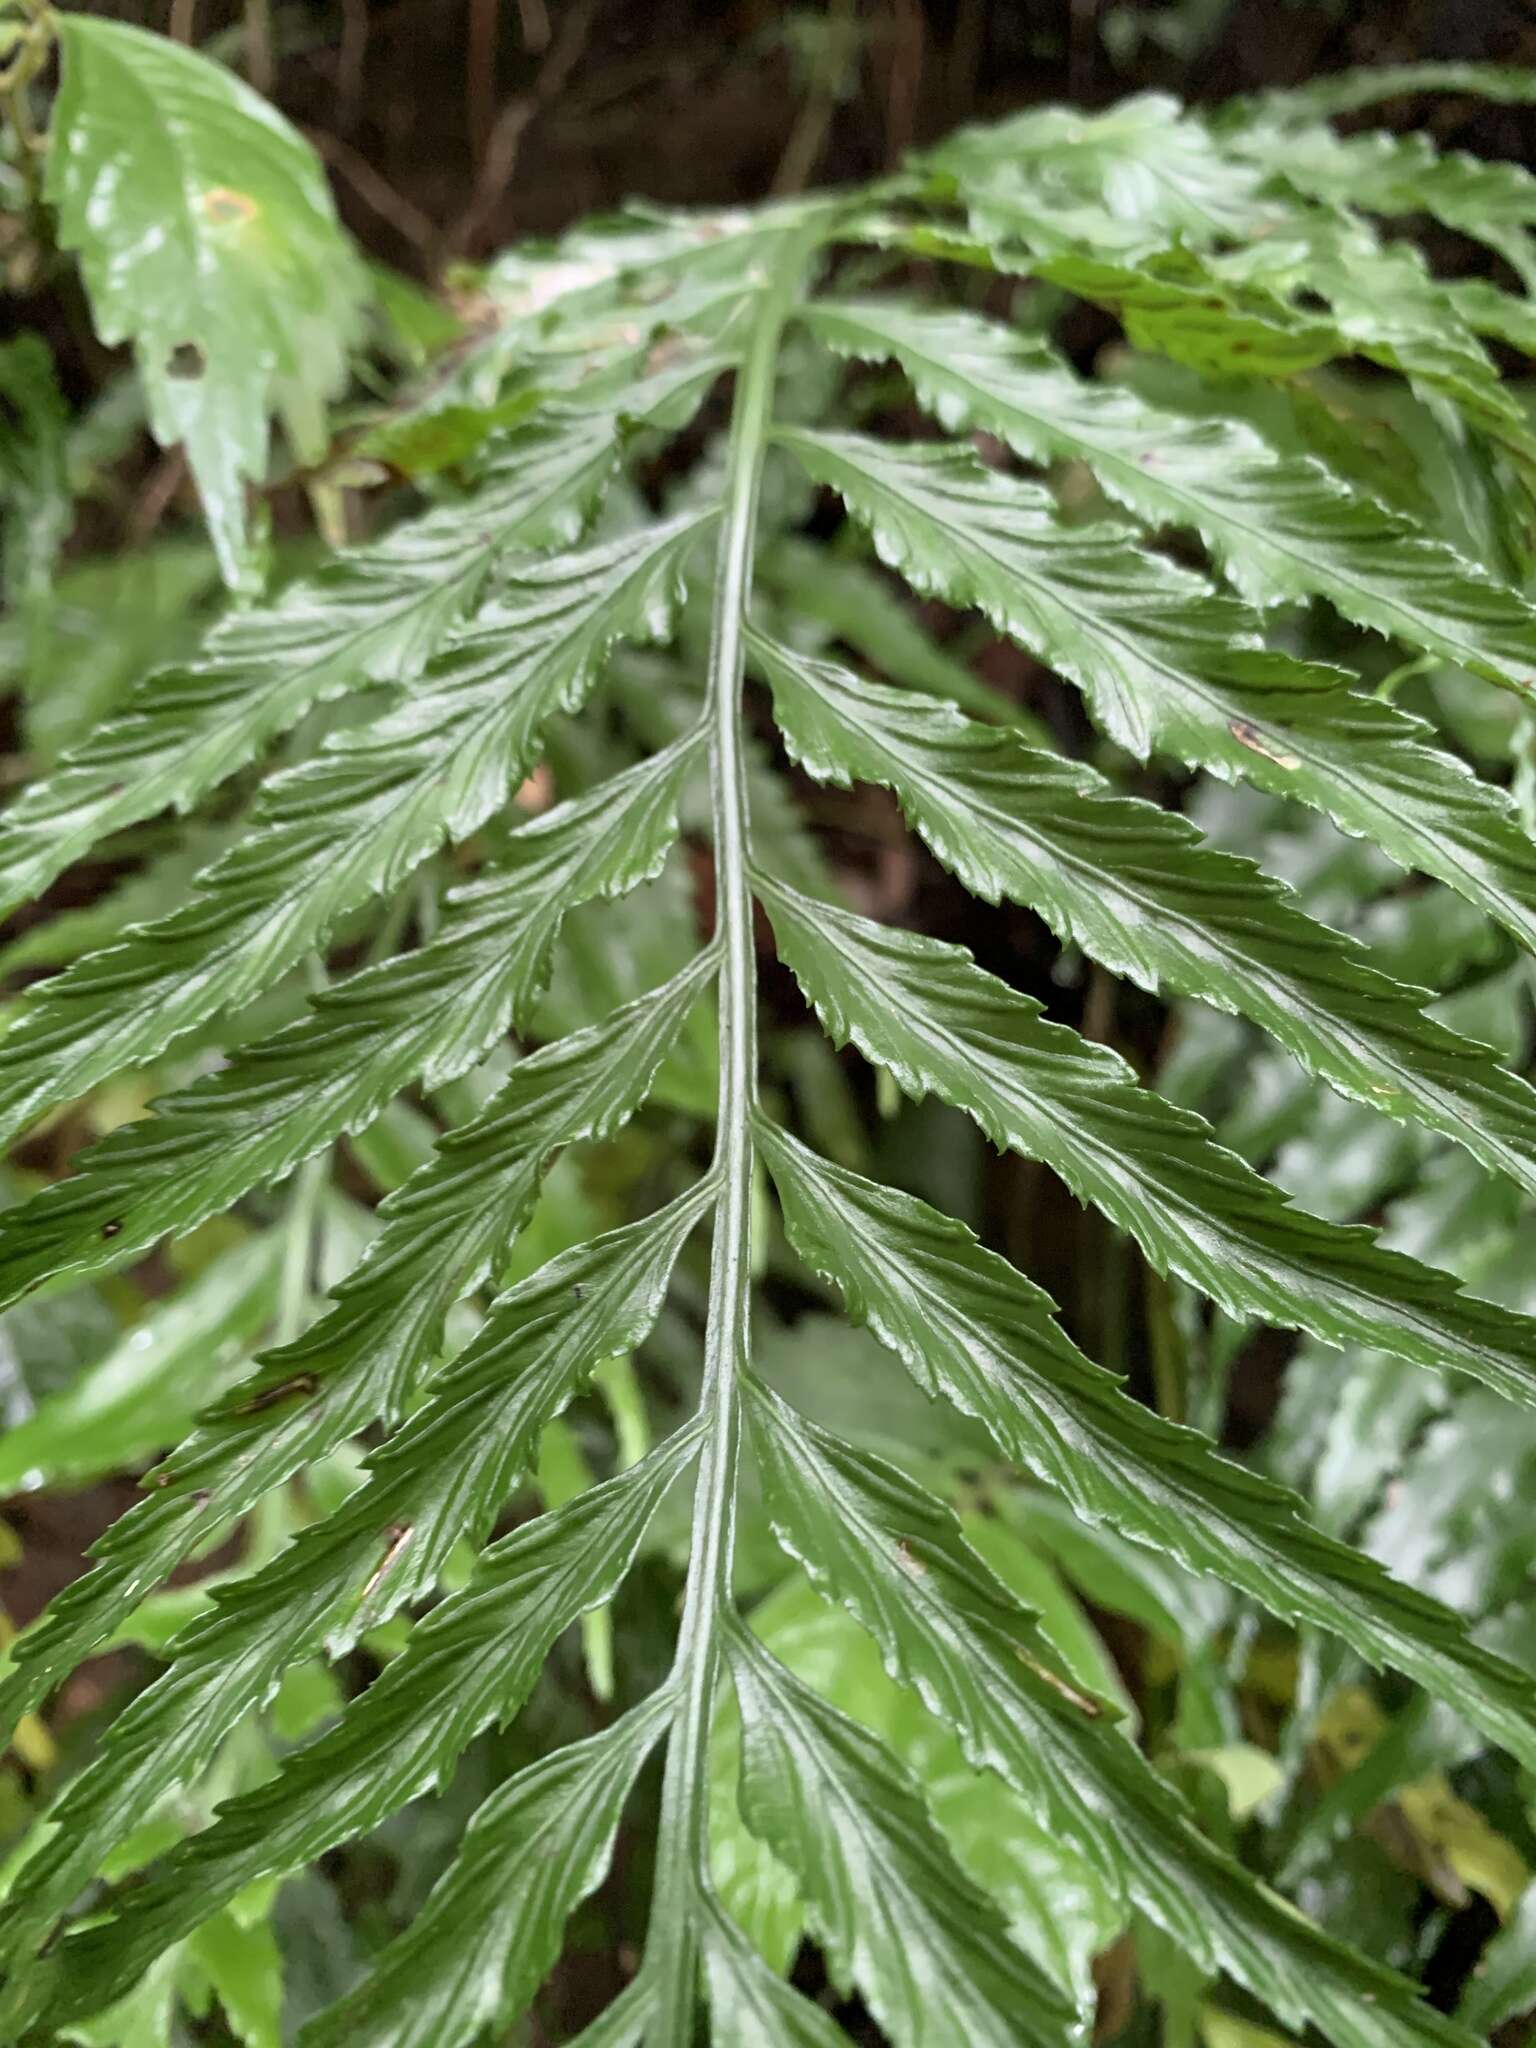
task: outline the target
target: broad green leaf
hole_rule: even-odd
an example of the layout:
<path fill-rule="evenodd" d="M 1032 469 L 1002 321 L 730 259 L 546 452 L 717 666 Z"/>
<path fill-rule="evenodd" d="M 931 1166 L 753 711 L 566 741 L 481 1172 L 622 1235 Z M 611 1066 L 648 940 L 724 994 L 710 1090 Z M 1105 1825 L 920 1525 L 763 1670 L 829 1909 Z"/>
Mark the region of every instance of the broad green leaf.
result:
<path fill-rule="evenodd" d="M 738 1792 L 741 1757 L 741 1726 L 734 1693 L 727 1687 L 717 1696 L 714 1707 L 709 1756 L 710 1781 L 708 1822 L 710 1891 L 723 1913 L 775 1976 L 787 1975 L 804 1936 L 805 1909 L 795 1877 L 745 1825 L 740 1810 Z"/>
<path fill-rule="evenodd" d="M 40 2012 L 49 1999 L 49 2024 L 65 2023 L 111 2001 L 162 1949 L 208 1918 L 247 1885 L 298 1866 L 380 1820 L 447 1777 L 462 1749 L 481 1728 L 510 1720 L 521 1706 L 555 1637 L 587 1608 L 608 1598 L 621 1582 L 660 1500 L 697 1452 L 697 1432 L 678 1434 L 640 1465 L 504 1538 L 483 1555 L 470 1582 L 417 1625 L 406 1648 L 333 1727 L 287 1757 L 271 1781 L 223 1806 L 213 1826 L 187 1840 L 118 1897 L 115 1916 L 68 1937 L 10 2007 Z"/>
<path fill-rule="evenodd" d="M 270 605 L 232 612 L 217 624 L 195 662 L 146 677 L 107 721 L 15 800 L 0 822 L 0 903 L 8 910 L 32 897 L 104 836 L 169 807 L 187 810 L 319 703 L 370 682 L 406 683 L 418 676 L 464 613 L 476 603 L 496 562 L 513 551 L 572 540 L 612 473 L 614 454 L 612 421 L 593 415 L 512 436 L 471 506 L 445 504 L 393 529 L 380 542 L 339 555 L 313 577 L 292 586 Z"/>
<path fill-rule="evenodd" d="M 1341 2048 L 1421 2048 L 1432 2040 L 1469 2048 L 1467 2036 L 1419 2001 L 1411 1985 L 1321 1932 L 1203 1835 L 1175 1789 L 1149 1767 L 1100 1706 L 1057 1673 L 1048 1645 L 963 1544 L 952 1513 L 892 1467 L 825 1436 L 766 1391 L 752 1389 L 752 1439 L 780 1539 L 823 1593 L 849 1607 L 879 1644 L 889 1670 L 916 1688 L 931 1711 L 955 1731 L 972 1763 L 1013 1784 L 1039 1819 L 1081 1852 L 1106 1881 L 1151 1918 L 1210 1977 L 1225 1969 L 1288 2023 L 1312 2022 Z"/>
<path fill-rule="evenodd" d="M 559 1751 L 515 1775 L 477 1810 L 453 1863 L 407 1931 L 389 1944 L 358 1989 L 303 2027 L 300 2048 L 347 2048 L 362 2039 L 383 2048 L 455 2048 L 478 2040 L 486 2028 L 504 2030 L 527 2005 L 558 1955 L 565 1921 L 575 1906 L 601 1882 L 610 1858 L 613 1836 L 634 1779 L 664 1730 L 671 1701 L 662 1695 L 635 1709 L 601 1734 Z"/>
<path fill-rule="evenodd" d="M 1044 1160 L 1072 1190 L 1136 1238 L 1158 1270 L 1177 1272 L 1231 1313 L 1307 1329 L 1338 1346 L 1367 1343 L 1432 1370 L 1453 1366 L 1527 1406 L 1536 1401 L 1536 1323 L 1461 1292 L 1452 1277 L 1376 1245 L 1369 1230 L 1325 1222 L 1298 1208 L 1214 1141 L 1203 1121 L 1141 1086 L 1118 1056 L 1042 1019 L 1040 1006 L 976 967 L 963 948 L 881 927 L 854 915 L 801 898 L 759 876 L 754 884 L 770 913 L 780 950 L 836 1043 L 852 1041 L 915 1098 L 931 1092 L 967 1111 L 997 1146 Z"/>
<path fill-rule="evenodd" d="M 1038 911 L 1062 940 L 1074 942 L 1113 971 L 1155 991 L 1163 986 L 1250 1015 L 1314 1072 L 1373 1108 L 1424 1123 L 1463 1144 L 1484 1163 L 1536 1193 L 1536 1095 L 1476 1046 L 1426 1017 L 1415 994 L 1377 972 L 1363 949 L 1306 916 L 1283 889 L 1250 863 L 1205 848 L 1193 828 L 1157 807 L 1118 796 L 1088 768 L 1022 747 L 1016 738 L 757 638 L 753 658 L 772 686 L 780 725 L 793 756 L 820 782 L 872 781 L 894 790 L 909 822 L 974 894 L 993 901 L 1005 895 Z"/>
<path fill-rule="evenodd" d="M 0 1721 L 8 1726 L 101 1641 L 155 1584 L 225 1521 L 248 1510 L 272 1487 L 377 1421 L 396 1423 L 442 1343 L 445 1318 L 455 1301 L 485 1280 L 530 1212 L 548 1159 L 557 1147 L 613 1133 L 643 1099 L 706 984 L 712 963 L 706 958 L 602 1024 L 527 1057 L 476 1118 L 441 1140 L 436 1152 L 382 1208 L 383 1226 L 366 1259 L 337 1289 L 334 1307 L 301 1338 L 267 1354 L 262 1366 L 156 1474 L 152 1491 L 96 1547 L 97 1566 L 68 1589 L 12 1650 L 13 1671 L 0 1693 Z"/>
<path fill-rule="evenodd" d="M 698 736 L 692 735 L 610 782 L 556 807 L 509 837 L 496 868 L 456 890 L 441 935 L 430 944 L 369 969 L 313 999 L 305 1016 L 278 1035 L 242 1050 L 226 1068 L 161 1101 L 153 1118 L 118 1130 L 91 1150 L 77 1174 L 0 1218 L 0 1296 L 13 1301 L 48 1273 L 105 1267 L 221 1209 L 250 1187 L 276 1178 L 336 1135 L 367 1124 L 400 1089 L 418 1078 L 437 1086 L 471 1067 L 513 1024 L 526 1024 L 547 977 L 550 951 L 567 910 L 596 896 L 621 894 L 657 872 L 675 834 L 677 797 L 696 756 Z"/>
<path fill-rule="evenodd" d="M 228 1910 L 205 1923 L 188 1942 L 188 1954 L 208 1980 L 230 2029 L 247 2048 L 282 2048 L 283 1971 L 281 1955 L 270 1922 L 264 1918 L 248 1926 Z"/>
<path fill-rule="evenodd" d="M 1474 1644 L 1458 1616 L 1392 1579 L 1373 1561 L 1309 1527 L 1299 1498 L 1214 1452 L 1204 1435 L 1168 1422 L 1125 1395 L 1113 1377 L 1092 1364 L 1059 1329 L 1048 1297 L 960 1225 L 917 1200 L 820 1161 L 782 1132 L 764 1128 L 761 1143 L 781 1199 L 790 1240 L 813 1269 L 839 1286 L 851 1311 L 892 1349 L 929 1394 L 941 1394 L 986 1425 L 1004 1454 L 1056 1488 L 1089 1522 L 1104 1519 L 1150 1548 L 1243 1588 L 1284 1617 L 1334 1629 L 1375 1664 L 1404 1670 L 1457 1705 L 1515 1754 L 1536 1759 L 1536 1687 L 1525 1673 Z"/>
<path fill-rule="evenodd" d="M 313 760 L 269 782 L 244 821 L 238 841 L 201 877 L 186 906 L 72 968 L 40 990 L 0 1042 L 0 1129 L 16 1131 L 47 1107 L 72 1099 L 126 1066 L 143 1063 L 207 1018 L 254 998 L 327 938 L 343 914 L 377 893 L 392 893 L 444 840 L 464 840 L 506 805 L 538 758 L 545 726 L 557 710 L 578 711 L 611 644 L 622 635 L 666 636 L 675 604 L 681 565 L 702 524 L 687 517 L 621 540 L 519 565 L 473 622 L 382 717 L 328 741 Z"/>
<path fill-rule="evenodd" d="M 189 1426 L 193 1416 L 227 1389 L 276 1307 L 283 1246 L 279 1234 L 262 1234 L 214 1262 L 180 1292 L 152 1305 L 75 1383 L 40 1403 L 35 1412 L 0 1437 L 0 1495 L 48 1485 L 79 1485 L 113 1474 L 162 1450 Z"/>
<path fill-rule="evenodd" d="M 185 443 L 228 583 L 246 582 L 244 488 L 265 470 L 269 412 L 280 409 L 302 458 L 313 461 L 324 448 L 324 405 L 344 384 L 349 348 L 358 337 L 365 279 L 358 257 L 340 230 L 319 159 L 276 110 L 230 73 L 182 45 L 125 25 L 72 13 L 57 17 L 63 72 L 48 154 L 47 194 L 57 210 L 59 245 L 78 254 L 98 333 L 109 346 L 132 341 L 158 440 Z"/>
<path fill-rule="evenodd" d="M 1429 744 L 1429 729 L 1387 704 L 1349 689 L 1343 674 L 1263 650 L 1252 614 L 1110 528 L 1062 526 L 1038 487 L 991 474 L 943 448 L 900 451 L 850 437 L 797 435 L 795 450 L 872 527 L 880 552 L 921 590 L 982 609 L 994 624 L 1085 689 L 1094 716 L 1117 741 L 1142 759 L 1156 746 L 1233 779 L 1314 804 L 1403 863 L 1438 875 L 1536 947 L 1536 853 L 1505 799 Z"/>
<path fill-rule="evenodd" d="M 1057 2043 L 1073 2029 L 1072 2008 L 1012 1942 L 997 1909 L 954 1863 L 911 1781 L 873 1738 L 806 1688 L 739 1626 L 730 1631 L 730 1667 L 743 1722 L 742 1806 L 749 1825 L 797 1873 L 834 1969 L 845 1986 L 856 1983 L 887 2036 L 906 2048 L 962 2039 L 1009 2048 L 1025 2043 Z"/>

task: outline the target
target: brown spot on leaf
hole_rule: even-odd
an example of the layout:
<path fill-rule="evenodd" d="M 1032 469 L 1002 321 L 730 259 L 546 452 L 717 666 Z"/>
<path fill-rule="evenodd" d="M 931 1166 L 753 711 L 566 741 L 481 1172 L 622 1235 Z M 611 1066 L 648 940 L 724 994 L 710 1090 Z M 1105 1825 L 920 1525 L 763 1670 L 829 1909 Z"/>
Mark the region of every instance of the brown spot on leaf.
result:
<path fill-rule="evenodd" d="M 396 1525 L 388 1531 L 388 1544 L 383 1558 L 364 1586 L 359 1596 L 359 1604 L 366 1602 L 401 1555 L 409 1541 L 413 1532 L 410 1525 Z"/>
<path fill-rule="evenodd" d="M 244 225 L 257 217 L 258 206 L 248 195 L 223 186 L 208 189 L 201 197 L 200 205 L 207 218 L 216 226 Z"/>
<path fill-rule="evenodd" d="M 1094 1720 L 1100 1718 L 1102 1710 L 1099 1702 L 1070 1684 L 1058 1674 L 1029 1655 L 1020 1645 L 1016 1651 L 1020 1659 L 1034 1674 L 1087 1717 Z"/>
<path fill-rule="evenodd" d="M 1244 746 L 1288 770 L 1294 770 L 1300 766 L 1300 758 L 1282 749 L 1256 726 L 1243 718 L 1230 721 L 1229 728 L 1234 737 Z"/>
<path fill-rule="evenodd" d="M 245 1415 L 257 1413 L 296 1396 L 308 1395 L 315 1391 L 317 1384 L 314 1374 L 304 1373 L 279 1384 L 259 1391 L 230 1412 L 237 1415 Z"/>

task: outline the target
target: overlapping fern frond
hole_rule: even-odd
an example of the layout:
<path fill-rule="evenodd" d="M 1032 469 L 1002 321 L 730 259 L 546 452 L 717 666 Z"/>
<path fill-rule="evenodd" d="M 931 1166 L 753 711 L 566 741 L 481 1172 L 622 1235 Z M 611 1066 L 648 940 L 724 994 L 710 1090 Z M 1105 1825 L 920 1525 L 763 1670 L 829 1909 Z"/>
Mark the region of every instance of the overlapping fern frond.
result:
<path fill-rule="evenodd" d="M 0 1696 L 10 1726 L 120 1630 L 166 1577 L 292 1479 L 366 1437 L 356 1484 L 254 1570 L 220 1579 L 15 1867 L 0 1935 L 6 2038 L 53 2038 L 119 2001 L 200 1928 L 446 1781 L 470 1742 L 523 1707 L 558 1636 L 612 1600 L 657 1528 L 686 1522 L 686 1581 L 669 1672 L 608 1726 L 529 1765 L 484 1803 L 416 1921 L 302 2042 L 466 2048 L 527 2009 L 654 1758 L 661 1778 L 649 1931 L 633 1984 L 581 2042 L 755 2048 L 841 2038 L 734 1921 L 711 1846 L 711 1790 L 728 1692 L 739 1716 L 740 1817 L 781 1867 L 829 1962 L 899 2048 L 1065 2042 L 1081 2035 L 1083 1983 L 1049 1967 L 958 1850 L 907 1759 L 787 1667 L 734 1589 L 737 1517 L 758 1499 L 784 1552 L 1004 1797 L 1087 1871 L 1114 1919 L 1132 1912 L 1286 2025 L 1352 2048 L 1471 2040 L 1394 1972 L 1314 1925 L 1213 1839 L 933 1491 L 787 1399 L 754 1333 L 771 1186 L 789 1251 L 908 1374 L 1071 1511 L 1420 1686 L 1536 1770 L 1536 1681 L 1446 1602 L 1345 1541 L 1342 1521 L 1140 1402 L 1071 1340 L 1043 1291 L 960 1222 L 807 1146 L 759 1083 L 759 955 L 770 943 L 834 1041 L 1053 1172 L 1193 1298 L 1306 1336 L 1308 1399 L 1340 1399 L 1339 1347 L 1364 1348 L 1399 1382 L 1506 1420 L 1536 1406 L 1536 1321 L 1265 1179 L 1206 1121 L 948 942 L 863 917 L 822 886 L 759 742 L 820 785 L 878 784 L 967 890 L 1024 907 L 1113 976 L 1247 1020 L 1362 1118 L 1425 1133 L 1479 1185 L 1536 1193 L 1536 1091 L 1373 951 L 1185 819 L 1115 785 L 1116 762 L 1155 754 L 1319 812 L 1529 949 L 1536 940 L 1536 849 L 1510 798 L 1365 680 L 1379 636 L 1526 699 L 1536 688 L 1536 602 L 1431 503 L 1387 502 L 1320 442 L 1291 374 L 1348 355 L 1385 365 L 1478 445 L 1509 506 L 1536 486 L 1536 441 L 1481 341 L 1531 320 L 1525 300 L 1444 285 L 1370 217 L 1420 211 L 1487 236 L 1529 276 L 1530 180 L 1409 143 L 1338 138 L 1300 101 L 1200 120 L 1152 97 L 1090 118 L 1053 109 L 955 139 L 877 195 L 789 202 L 733 219 L 638 216 L 502 270 L 503 325 L 456 366 L 465 403 L 520 378 L 528 417 L 492 431 L 468 488 L 216 629 L 187 665 L 151 676 L 0 823 L 0 897 L 20 904 L 107 836 L 268 768 L 181 903 L 38 987 L 0 1045 L 0 1119 L 10 1137 L 111 1077 L 215 1044 L 224 1051 L 0 1220 L 0 1305 L 131 1260 L 470 1076 L 321 1315 L 288 1326 L 157 1470 L 81 1577 L 14 1646 Z M 496 1536 L 546 1433 L 604 1365 L 648 1341 L 691 1240 L 709 1233 L 697 1403 L 662 1440 L 583 1491 Z M 813 499 L 915 593 L 977 614 L 1081 693 L 1111 774 L 1063 751 L 896 620 L 864 565 L 802 554 Z M 614 1133 L 683 1067 L 671 1100 L 709 1108 L 653 1207 L 521 1274 L 508 1264 L 556 1155 Z M 382 1674 L 314 1736 L 125 1881 L 125 1846 L 304 1665 L 406 1618 Z M 708 851 L 710 931 L 567 1033 L 551 1025 L 550 966 L 588 909 L 664 879 L 678 837 Z M 1267 431 L 1246 385 L 1211 384 L 1200 407 L 1086 379 L 1046 340 L 960 303 L 976 265 L 1112 306 L 1134 344 L 1212 377 L 1279 376 Z M 837 396 L 848 362 L 895 366 L 911 399 L 904 439 L 851 426 Z M 625 465 L 728 388 L 724 445 L 635 490 Z M 1362 628 L 1360 674 L 1306 658 L 1305 603 Z M 583 721 L 629 735 L 628 766 L 584 769 Z M 553 748 L 559 801 L 530 811 L 518 795 Z M 919 297 L 907 251 L 956 265 Z"/>

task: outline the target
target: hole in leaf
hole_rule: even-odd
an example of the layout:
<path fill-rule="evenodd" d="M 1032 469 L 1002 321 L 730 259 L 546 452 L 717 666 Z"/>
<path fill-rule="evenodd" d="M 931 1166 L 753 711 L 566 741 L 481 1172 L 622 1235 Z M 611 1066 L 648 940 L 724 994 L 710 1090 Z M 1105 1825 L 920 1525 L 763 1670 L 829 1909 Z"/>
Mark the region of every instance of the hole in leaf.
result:
<path fill-rule="evenodd" d="M 178 344 L 170 351 L 166 365 L 167 373 L 172 377 L 189 380 L 200 378 L 206 371 L 206 357 L 201 347 L 193 341 L 185 341 Z"/>

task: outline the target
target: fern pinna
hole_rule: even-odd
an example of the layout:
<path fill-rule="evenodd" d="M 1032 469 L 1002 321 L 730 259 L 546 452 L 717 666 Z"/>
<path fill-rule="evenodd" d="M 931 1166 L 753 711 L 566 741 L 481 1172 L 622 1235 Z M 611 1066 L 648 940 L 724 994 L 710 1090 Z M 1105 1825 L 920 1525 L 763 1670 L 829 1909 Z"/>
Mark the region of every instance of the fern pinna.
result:
<path fill-rule="evenodd" d="M 557 1641 L 578 1621 L 607 1692 L 630 1568 L 660 1547 L 687 1562 L 669 1667 L 490 1793 L 413 1920 L 297 2038 L 307 2047 L 445 2048 L 501 2037 L 537 1995 L 634 1799 L 655 1802 L 649 1928 L 629 1986 L 579 2037 L 585 2048 L 774 2048 L 847 2038 L 782 1969 L 800 1926 L 901 2048 L 1067 2042 L 1091 2017 L 1087 1956 L 1133 1923 L 1230 2004 L 1351 2048 L 1473 2039 L 1393 1969 L 1294 1910 L 1155 1762 L 931 1474 L 805 1412 L 776 1377 L 756 1306 L 768 1266 L 842 1308 L 1040 1499 L 1303 1633 L 1414 1683 L 1518 1763 L 1536 1769 L 1536 1690 L 1518 1655 L 1336 1533 L 1349 1525 L 1136 1398 L 1071 1340 L 1042 1289 L 953 1217 L 804 1141 L 759 1056 L 760 962 L 770 948 L 834 1042 L 1053 1174 L 1139 1248 L 1175 1310 L 1304 1333 L 1299 1400 L 1330 1409 L 1362 1354 L 1421 1387 L 1476 1381 L 1495 1416 L 1536 1405 L 1536 1321 L 1280 1191 L 1195 1112 L 946 941 L 860 915 L 826 870 L 788 791 L 875 784 L 968 891 L 1021 906 L 1108 975 L 1248 1021 L 1363 1119 L 1429 1134 L 1466 1200 L 1536 1195 L 1536 1092 L 1280 879 L 1126 786 L 1152 755 L 1330 821 L 1515 948 L 1536 942 L 1536 851 L 1515 802 L 1379 687 L 1381 640 L 1517 697 L 1536 688 L 1536 608 L 1523 592 L 1536 435 L 1485 345 L 1531 346 L 1529 300 L 1486 281 L 1443 281 L 1378 217 L 1428 213 L 1531 277 L 1536 180 L 1406 138 L 1332 130 L 1373 88 L 1353 78 L 1200 117 L 1148 96 L 1090 117 L 1050 108 L 954 138 L 876 189 L 705 217 L 638 211 L 491 267 L 489 323 L 396 406 L 389 435 L 463 434 L 425 510 L 215 625 L 191 660 L 151 675 L 14 802 L 0 827 L 4 901 L 20 906 L 97 845 L 171 809 L 222 835 L 178 902 L 33 989 L 0 1045 L 0 1106 L 9 1138 L 127 1071 L 186 1078 L 0 1219 L 0 1301 L 103 1274 L 241 1204 L 265 1222 L 240 1256 L 240 1329 L 267 1342 L 251 1374 L 221 1387 L 74 1584 L 14 1644 L 0 1694 L 9 1728 L 107 1643 L 150 1641 L 163 1663 L 12 1862 L 1 1941 L 6 2039 L 96 2039 L 127 1999 L 156 2026 L 207 1977 L 251 2041 L 212 1929 L 253 1940 L 280 1881 L 445 1784 L 475 1738 L 519 1715 Z M 136 343 L 162 438 L 186 440 L 230 584 L 252 580 L 242 485 L 264 456 L 268 404 L 311 418 L 340 375 L 298 342 L 327 309 L 344 338 L 361 290 L 297 139 L 222 72 L 136 31 L 69 17 L 46 185 L 106 336 Z M 130 87 L 169 108 L 227 275 L 240 320 L 243 204 L 298 224 L 263 384 L 248 381 L 248 337 L 177 327 L 182 277 L 132 292 L 102 165 L 151 142 L 113 127 Z M 518 1254 L 555 1159 L 613 1137 L 650 1104 L 675 1139 L 628 1218 Z M 947 653 L 898 607 L 897 586 L 985 620 L 1080 695 L 1102 743 L 1063 743 Z M 782 1599 L 858 1632 L 889 1714 L 851 1718 L 779 1643 L 736 1540 L 762 1523 L 798 1572 Z M 1454 504 L 1304 374 L 1364 358 L 1477 484 Z M 227 1776 L 237 1731 L 366 1641 L 380 1674 L 263 1769 Z M 1061 1874 L 1033 1916 L 945 1807 L 935 1743 Z M 310 1312 L 315 1218 L 349 1199 L 323 1169 L 342 1138 L 394 1193 L 355 1217 L 355 1262 Z M 703 1355 L 692 1402 L 647 1415 L 622 1364 L 672 1318 Z M 1089 381 L 1049 337 L 1052 312 L 1074 300 L 1109 310 L 1138 354 L 1122 379 Z M 608 1476 L 553 1470 L 562 1416 L 596 1382 L 627 1422 Z M 4 1455 L 10 1478 L 71 1469 L 41 1410 Z M 245 1558 L 209 1581 L 156 1590 L 243 1523 Z M 1321 605 L 1358 632 L 1354 671 L 1309 656 Z M 120 1413 L 124 1457 L 156 1448 L 159 1417 Z M 1525 77 L 1451 73 L 1441 82 L 1533 97 Z M 753 1891 L 777 1892 L 791 1935 L 775 1949 Z M 545 1510 L 505 1520 L 536 1468 Z M 264 151 L 241 186 L 242 123 Z M 711 879 L 690 893 L 679 835 Z"/>

